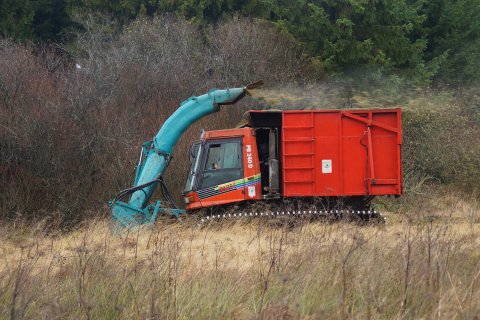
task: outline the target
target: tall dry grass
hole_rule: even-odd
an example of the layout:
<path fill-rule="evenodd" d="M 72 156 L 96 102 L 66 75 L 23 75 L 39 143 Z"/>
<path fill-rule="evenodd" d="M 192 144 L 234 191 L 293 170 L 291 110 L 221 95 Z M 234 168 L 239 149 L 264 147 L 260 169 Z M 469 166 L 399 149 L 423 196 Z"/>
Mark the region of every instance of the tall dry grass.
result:
<path fill-rule="evenodd" d="M 152 229 L 134 231 L 120 237 L 111 235 L 107 220 L 94 220 L 67 234 L 51 232 L 47 236 L 40 225 L 38 229 L 17 225 L 15 230 L 2 226 L 0 242 L 0 318 L 71 319 L 192 319 L 231 318 L 240 319 L 360 319 L 451 319 L 455 318 L 474 319 L 480 311 L 480 207 L 471 199 L 458 197 L 451 193 L 430 201 L 442 202 L 442 209 L 427 211 L 410 211 L 404 216 L 388 214 L 389 222 L 385 225 L 362 226 L 341 222 L 327 224 L 318 222 L 309 223 L 298 221 L 295 226 L 259 220 L 217 223 L 199 226 L 195 221 L 173 222 L 162 220 Z"/>

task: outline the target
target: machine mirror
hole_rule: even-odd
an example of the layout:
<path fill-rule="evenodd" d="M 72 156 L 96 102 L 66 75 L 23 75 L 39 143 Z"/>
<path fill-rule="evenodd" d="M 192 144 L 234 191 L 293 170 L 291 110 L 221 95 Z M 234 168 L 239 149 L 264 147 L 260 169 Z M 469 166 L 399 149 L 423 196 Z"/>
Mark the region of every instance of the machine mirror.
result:
<path fill-rule="evenodd" d="M 189 150 L 189 155 L 190 161 L 194 161 L 192 160 L 195 159 L 195 158 L 197 154 L 199 145 L 200 145 L 200 142 L 195 142 L 191 144 Z"/>

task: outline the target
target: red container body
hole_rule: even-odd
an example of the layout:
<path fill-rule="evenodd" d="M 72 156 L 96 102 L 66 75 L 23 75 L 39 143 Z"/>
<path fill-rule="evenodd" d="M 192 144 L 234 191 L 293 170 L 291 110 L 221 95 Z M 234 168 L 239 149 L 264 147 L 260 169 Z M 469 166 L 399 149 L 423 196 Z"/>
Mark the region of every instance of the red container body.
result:
<path fill-rule="evenodd" d="M 286 111 L 282 112 L 282 137 L 281 142 L 282 190 L 283 196 L 287 197 L 381 195 L 399 195 L 403 193 L 403 183 L 401 161 L 402 134 L 400 109 L 379 109 L 375 110 L 336 110 Z"/>

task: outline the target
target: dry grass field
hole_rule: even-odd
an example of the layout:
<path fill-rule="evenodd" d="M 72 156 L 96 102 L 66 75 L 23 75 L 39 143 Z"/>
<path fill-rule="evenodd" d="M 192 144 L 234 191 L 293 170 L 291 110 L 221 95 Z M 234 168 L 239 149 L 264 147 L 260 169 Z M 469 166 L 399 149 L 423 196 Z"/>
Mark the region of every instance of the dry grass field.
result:
<path fill-rule="evenodd" d="M 297 221 L 294 226 L 276 219 L 224 221 L 200 225 L 195 220 L 160 221 L 154 228 L 139 230 L 120 236 L 112 235 L 109 220 L 92 221 L 68 234 L 46 233 L 40 224 L 37 229 L 23 226 L 3 227 L 0 233 L 0 318 L 53 319 L 117 319 L 121 318 L 144 319 L 324 319 L 328 318 L 403 319 L 478 319 L 480 311 L 480 208 L 474 200 L 458 198 L 452 195 L 422 205 L 431 209 L 412 209 L 402 214 L 387 213 L 387 225 L 362 225 L 347 222 Z"/>

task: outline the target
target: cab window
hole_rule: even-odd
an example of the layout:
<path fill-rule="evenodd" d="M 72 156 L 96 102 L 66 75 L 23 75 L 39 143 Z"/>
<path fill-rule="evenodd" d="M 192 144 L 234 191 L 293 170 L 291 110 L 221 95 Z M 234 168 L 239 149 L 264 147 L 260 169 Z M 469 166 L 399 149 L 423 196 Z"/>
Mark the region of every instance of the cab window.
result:
<path fill-rule="evenodd" d="M 207 154 L 204 166 L 200 188 L 202 189 L 243 178 L 242 162 L 241 145 L 240 141 L 232 141 L 230 140 L 226 142 L 212 142 L 207 145 Z"/>

